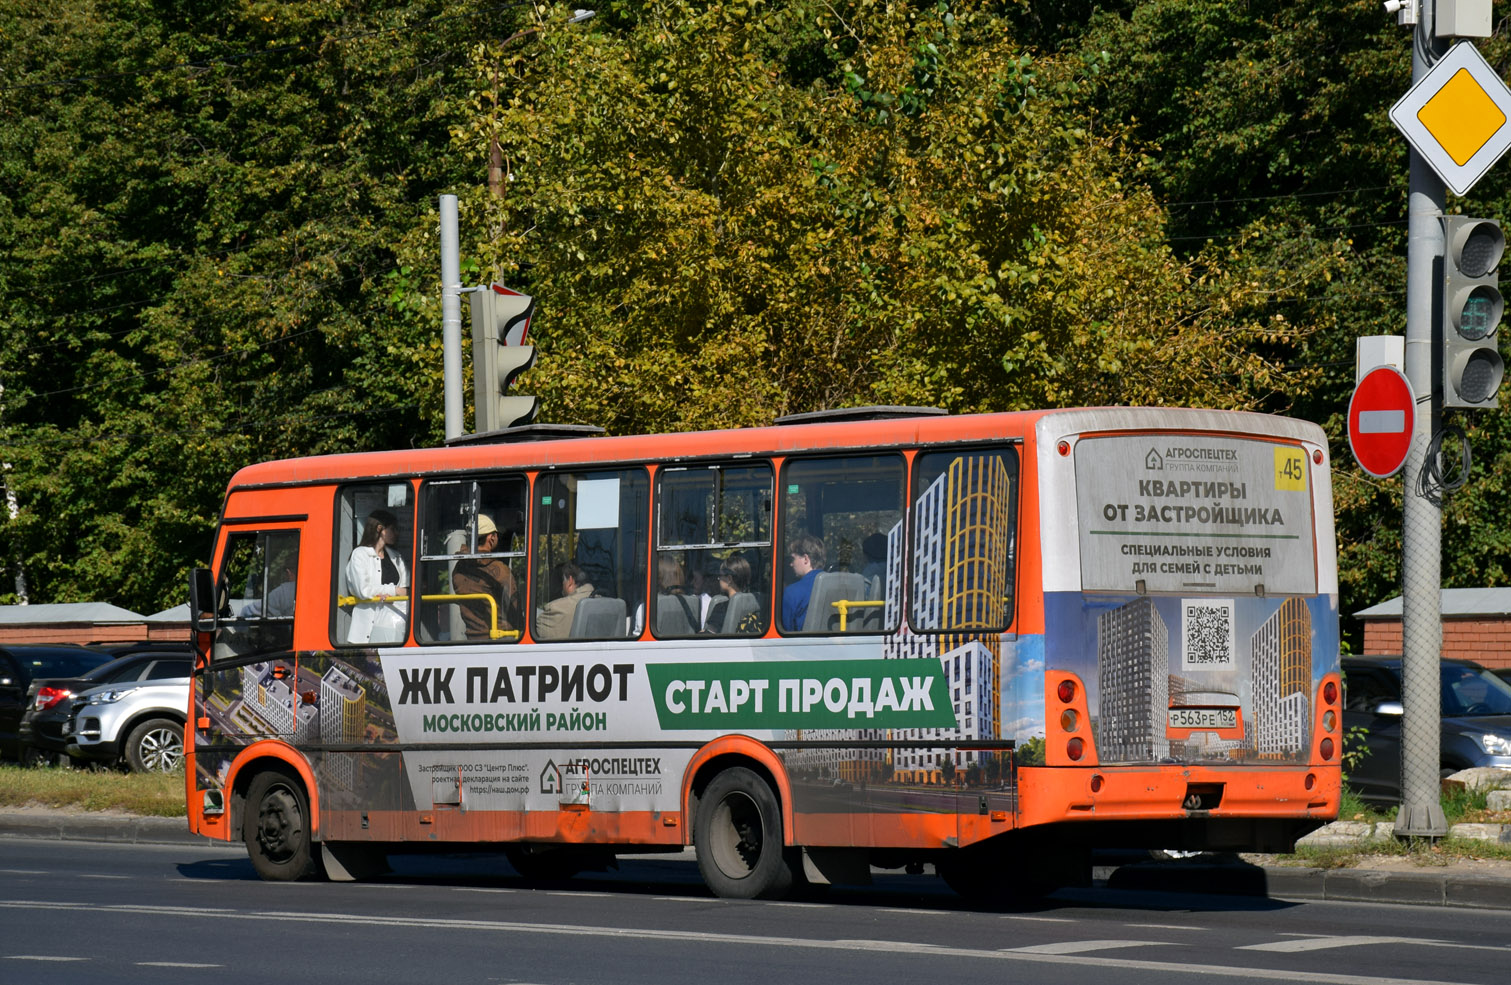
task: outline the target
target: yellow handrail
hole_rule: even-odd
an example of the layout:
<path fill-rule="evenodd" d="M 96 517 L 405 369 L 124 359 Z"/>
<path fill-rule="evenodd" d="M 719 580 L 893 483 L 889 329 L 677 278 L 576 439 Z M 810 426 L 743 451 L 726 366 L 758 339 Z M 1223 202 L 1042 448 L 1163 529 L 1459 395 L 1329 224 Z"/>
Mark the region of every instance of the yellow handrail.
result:
<path fill-rule="evenodd" d="M 503 630 L 499 628 L 498 602 L 493 596 L 485 593 L 473 594 L 429 594 L 420 596 L 420 600 L 426 602 L 436 602 L 474 600 L 484 600 L 488 602 L 490 610 L 490 639 L 517 639 L 522 634 L 517 630 Z M 362 598 L 349 596 L 338 596 L 338 606 L 347 607 L 360 603 L 408 601 L 408 596 L 383 596 L 372 598 Z"/>
<path fill-rule="evenodd" d="M 848 613 L 850 608 L 867 608 L 886 605 L 884 600 L 850 600 L 840 599 L 830 603 L 839 610 L 840 622 L 839 628 L 841 632 L 847 631 Z"/>

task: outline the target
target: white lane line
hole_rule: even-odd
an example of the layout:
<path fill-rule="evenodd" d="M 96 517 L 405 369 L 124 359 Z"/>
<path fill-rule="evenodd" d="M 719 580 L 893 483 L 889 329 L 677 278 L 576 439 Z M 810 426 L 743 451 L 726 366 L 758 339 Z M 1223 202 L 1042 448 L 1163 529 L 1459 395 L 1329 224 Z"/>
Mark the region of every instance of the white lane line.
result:
<path fill-rule="evenodd" d="M 100 874 L 80 874 L 75 878 L 84 879 L 107 880 L 126 880 L 132 878 L 124 875 Z"/>
<path fill-rule="evenodd" d="M 1001 949 L 1007 953 L 1023 954 L 1069 955 L 1101 950 L 1158 945 L 1166 945 L 1172 942 L 1140 940 L 1103 939 L 1097 940 L 1066 941 L 1015 948 Z"/>
<path fill-rule="evenodd" d="M 83 957 L 69 956 L 16 954 L 18 955 L 4 955 L 5 960 L 14 960 L 48 962 L 81 962 L 89 960 Z"/>
<path fill-rule="evenodd" d="M 1386 936 L 1327 936 L 1240 946 L 1234 949 L 1287 953 L 1296 953 L 1347 947 L 1386 944 L 1397 944 L 1438 945 L 1450 943 L 1445 941 Z"/>
<path fill-rule="evenodd" d="M 311 911 L 258 911 L 210 912 L 198 907 L 183 907 L 173 912 L 184 917 L 210 919 L 222 928 L 229 920 L 278 924 L 388 927 L 408 931 L 433 929 L 494 934 L 502 939 L 521 934 L 612 940 L 665 941 L 692 944 L 856 953 L 883 951 L 1012 963 L 1055 964 L 1127 974 L 1131 969 L 1148 977 L 1163 973 L 1174 976 L 1195 976 L 1198 983 L 1218 977 L 1316 985 L 1454 985 L 1458 983 L 1286 969 L 1274 969 L 1169 961 L 1134 960 L 1126 956 L 1104 958 L 1089 955 L 1019 952 L 922 944 L 913 942 L 845 941 L 746 934 L 448 918 Z M 125 915 L 160 916 L 171 908 L 122 904 L 106 905 L 0 898 L 0 909 L 83 911 L 115 918 Z"/>
<path fill-rule="evenodd" d="M 1131 923 L 1124 925 L 1130 928 L 1141 929 L 1157 929 L 1187 931 L 1202 931 L 1208 928 L 1183 925 L 1178 925 L 1151 923 Z"/>
<path fill-rule="evenodd" d="M 1078 921 L 1070 918 L 1059 918 L 1039 916 L 1011 915 L 1005 915 L 1002 919 L 1031 922 L 1052 923 L 1074 923 Z"/>
<path fill-rule="evenodd" d="M 47 875 L 51 873 L 47 870 L 4 869 L 0 869 L 0 874 L 29 875 Z"/>
<path fill-rule="evenodd" d="M 161 961 L 142 961 L 134 963 L 138 966 L 149 967 L 181 968 L 190 969 L 209 969 L 223 967 L 219 964 Z"/>

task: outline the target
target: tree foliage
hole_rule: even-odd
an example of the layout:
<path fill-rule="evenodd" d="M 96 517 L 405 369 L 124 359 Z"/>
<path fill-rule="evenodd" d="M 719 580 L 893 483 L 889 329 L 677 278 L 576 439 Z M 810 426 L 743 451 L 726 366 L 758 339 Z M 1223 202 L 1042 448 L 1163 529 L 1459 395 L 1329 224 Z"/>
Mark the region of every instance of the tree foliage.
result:
<path fill-rule="evenodd" d="M 1345 613 L 1393 594 L 1399 574 L 1399 482 L 1370 481 L 1354 468 L 1341 433 L 1356 336 L 1402 332 L 1406 153 L 1385 112 L 1409 81 L 1409 37 L 1366 0 L 1330 7 L 1220 0 L 1053 4 L 852 0 L 618 0 L 576 25 L 567 7 L 517 2 L 186 0 L 14 0 L 0 14 L 0 461 L 20 515 L 0 522 L 1 602 L 22 570 L 35 601 L 107 600 L 143 610 L 179 600 L 185 569 L 204 556 L 224 485 L 238 465 L 271 457 L 439 442 L 443 431 L 436 196 L 455 192 L 462 202 L 464 282 L 499 280 L 537 295 L 539 364 L 525 379 L 550 420 L 595 423 L 619 433 L 766 423 L 781 413 L 865 403 L 931 404 L 959 412 L 1079 404 L 1205 405 L 1286 412 L 1322 422 L 1332 436 Z M 1446 501 L 1447 583 L 1504 584 L 1507 535 L 1497 521 L 1511 439 L 1500 415 L 1463 416 L 1477 459 L 1471 483 Z M 1492 175 L 1465 210 L 1500 215 L 1508 184 Z M 1507 45 L 1498 38 L 1481 48 L 1502 67 Z"/>

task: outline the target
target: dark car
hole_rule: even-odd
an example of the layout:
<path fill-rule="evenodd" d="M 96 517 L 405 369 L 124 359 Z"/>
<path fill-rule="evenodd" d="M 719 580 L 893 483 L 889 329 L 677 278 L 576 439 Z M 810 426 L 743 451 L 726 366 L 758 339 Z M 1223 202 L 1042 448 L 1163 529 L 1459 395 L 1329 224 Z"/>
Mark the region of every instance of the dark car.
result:
<path fill-rule="evenodd" d="M 76 677 L 111 660 L 110 654 L 82 646 L 54 644 L 50 645 L 18 645 L 0 646 L 0 758 L 19 759 L 22 749 L 18 732 L 30 685 L 34 679 Z"/>
<path fill-rule="evenodd" d="M 1345 688 L 1345 771 L 1349 784 L 1363 800 L 1392 803 L 1400 801 L 1402 689 L 1400 656 L 1372 657 L 1343 657 Z M 1469 660 L 1440 659 L 1440 688 L 1442 707 L 1440 770 L 1444 776 L 1462 769 L 1484 766 L 1511 769 L 1511 683 Z M 1363 759 L 1354 759 L 1352 730 L 1363 728 Z"/>
<path fill-rule="evenodd" d="M 103 685 L 133 683 L 187 677 L 191 671 L 192 661 L 189 645 L 168 643 L 152 648 L 130 648 L 128 653 L 76 677 L 34 680 L 29 688 L 26 706 L 19 728 L 23 762 L 55 763 L 65 761 L 68 742 L 63 732 L 73 704 L 70 699 L 82 692 Z"/>

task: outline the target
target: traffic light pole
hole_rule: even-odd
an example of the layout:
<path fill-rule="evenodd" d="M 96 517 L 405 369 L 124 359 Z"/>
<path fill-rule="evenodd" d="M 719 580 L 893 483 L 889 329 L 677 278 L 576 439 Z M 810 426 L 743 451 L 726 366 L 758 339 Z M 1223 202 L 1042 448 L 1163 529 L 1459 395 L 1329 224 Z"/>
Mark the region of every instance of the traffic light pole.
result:
<path fill-rule="evenodd" d="M 457 199 L 455 195 L 441 195 L 439 202 L 440 219 L 443 339 L 444 436 L 448 441 L 464 433 L 464 407 L 460 297 L 461 291 Z"/>
<path fill-rule="evenodd" d="M 1403 479 L 1403 692 L 1401 805 L 1394 829 L 1399 838 L 1436 838 L 1447 834 L 1447 822 L 1441 806 L 1439 777 L 1441 713 L 1439 662 L 1441 646 L 1441 505 L 1429 497 L 1421 480 L 1432 438 L 1441 424 L 1440 384 L 1435 374 L 1435 265 L 1443 253 L 1442 217 L 1446 193 L 1445 184 L 1414 149 L 1410 151 L 1405 372 L 1419 403 Z M 1422 79 L 1444 48 L 1433 36 L 1434 0 L 1420 0 L 1420 14 L 1413 35 L 1413 84 Z"/>

